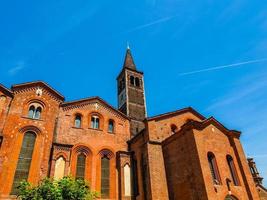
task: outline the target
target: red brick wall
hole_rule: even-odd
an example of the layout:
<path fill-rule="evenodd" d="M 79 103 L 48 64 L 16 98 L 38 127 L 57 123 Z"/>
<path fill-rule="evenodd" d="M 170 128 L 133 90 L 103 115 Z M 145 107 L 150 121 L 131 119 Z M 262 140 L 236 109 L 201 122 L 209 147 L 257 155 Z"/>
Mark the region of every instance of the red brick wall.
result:
<path fill-rule="evenodd" d="M 109 150 L 111 155 L 110 164 L 110 199 L 118 199 L 118 183 L 119 175 L 116 166 L 116 151 L 127 151 L 128 147 L 127 142 L 130 138 L 130 129 L 129 120 L 122 116 L 118 113 L 109 108 L 98 100 L 94 100 L 81 104 L 64 106 L 60 108 L 59 117 L 55 140 L 56 143 L 72 145 L 70 163 L 70 174 L 75 176 L 76 168 L 77 153 L 81 150 L 85 150 L 89 151 L 86 166 L 86 173 L 85 177 L 91 184 L 92 189 L 99 191 L 101 190 L 101 157 L 100 152 L 103 150 Z M 97 114 L 100 118 L 100 129 L 96 130 L 91 128 L 91 114 Z M 74 128 L 74 122 L 75 116 L 78 112 L 82 117 L 82 124 L 81 128 Z M 114 133 L 108 133 L 108 123 L 109 119 L 114 120 Z"/>
<path fill-rule="evenodd" d="M 203 177 L 200 166 L 198 155 L 194 138 L 192 131 L 188 131 L 180 134 L 175 134 L 163 142 L 163 151 L 165 163 L 169 194 L 170 200 L 174 200 L 179 199 L 184 200 L 203 199 L 207 199 Z"/>
<path fill-rule="evenodd" d="M 50 150 L 52 143 L 55 120 L 57 116 L 60 102 L 49 92 L 43 89 L 43 94 L 40 96 L 36 95 L 36 91 L 37 87 L 30 87 L 32 88 L 23 89 L 15 91 L 14 97 L 11 104 L 8 116 L 7 115 L 3 131 L 3 142 L 0 151 L 0 159 L 2 162 L 2 166 L 0 176 L 0 183 L 6 182 L 4 184 L 0 184 L 0 194 L 7 195 L 10 191 L 12 186 L 14 173 L 16 168 L 18 158 L 24 134 L 27 131 L 34 131 L 37 135 L 29 176 L 29 181 L 36 183 L 42 178 L 48 175 Z M 44 106 L 41 117 L 39 120 L 28 119 L 28 110 L 29 104 L 33 101 L 41 102 Z"/>
<path fill-rule="evenodd" d="M 228 164 L 227 163 L 226 156 L 229 155 L 233 158 L 234 163 L 237 173 L 240 184 L 239 186 L 234 186 L 232 181 L 230 184 L 230 189 L 231 193 L 239 199 L 259 199 L 250 171 L 249 171 L 247 162 L 240 144 L 239 139 L 235 138 L 233 144 L 230 138 L 233 136 L 228 136 L 213 125 L 212 124 L 201 130 L 194 130 L 194 135 L 197 146 L 197 150 L 205 183 L 208 199 L 224 199 L 229 192 L 226 182 L 227 178 L 231 180 L 231 176 Z M 212 179 L 210 170 L 207 159 L 207 152 L 211 152 L 215 155 L 220 175 L 222 181 L 221 185 L 214 185 Z M 240 164 L 238 160 L 236 155 L 238 154 L 241 160 Z M 238 146 L 237 147 L 237 151 L 236 153 L 234 145 Z M 248 188 L 245 186 L 248 180 Z M 245 176 L 242 175 L 244 170 Z"/>
<path fill-rule="evenodd" d="M 155 120 L 149 121 L 148 124 L 149 136 L 149 140 L 161 142 L 167 138 L 172 135 L 171 129 L 171 125 L 175 125 L 177 128 L 176 132 L 180 130 L 181 126 L 187 122 L 187 120 L 193 120 L 200 121 L 199 117 L 190 112 L 187 112 L 182 114 Z"/>

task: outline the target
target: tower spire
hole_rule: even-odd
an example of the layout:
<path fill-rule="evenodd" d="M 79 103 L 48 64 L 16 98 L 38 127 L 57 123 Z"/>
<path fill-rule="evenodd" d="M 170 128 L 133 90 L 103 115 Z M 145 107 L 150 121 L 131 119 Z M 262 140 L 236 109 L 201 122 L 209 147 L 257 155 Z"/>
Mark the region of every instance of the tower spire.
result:
<path fill-rule="evenodd" d="M 136 70 L 136 66 L 135 66 L 131 52 L 128 41 L 127 44 L 127 48 L 125 57 L 124 61 L 123 68 L 127 68 L 129 69 Z"/>

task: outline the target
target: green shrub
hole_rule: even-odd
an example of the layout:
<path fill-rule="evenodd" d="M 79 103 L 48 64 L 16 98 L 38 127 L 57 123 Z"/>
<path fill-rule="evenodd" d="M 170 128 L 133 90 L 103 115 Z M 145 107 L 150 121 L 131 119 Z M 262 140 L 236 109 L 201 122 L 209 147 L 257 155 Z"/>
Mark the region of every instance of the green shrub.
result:
<path fill-rule="evenodd" d="M 95 192 L 91 191 L 89 184 L 85 182 L 85 181 L 81 179 L 77 179 L 77 180 L 70 177 L 65 177 L 57 181 L 47 178 L 44 179 L 36 186 L 31 185 L 30 183 L 25 181 L 20 183 L 18 196 L 18 199 L 25 200 L 93 200 L 97 198 L 98 194 Z"/>

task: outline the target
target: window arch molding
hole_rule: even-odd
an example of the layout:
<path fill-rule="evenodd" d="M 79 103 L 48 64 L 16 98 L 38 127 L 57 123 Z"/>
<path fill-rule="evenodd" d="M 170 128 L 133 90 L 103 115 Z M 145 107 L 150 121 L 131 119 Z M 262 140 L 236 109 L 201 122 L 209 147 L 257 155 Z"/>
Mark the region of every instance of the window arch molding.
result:
<path fill-rule="evenodd" d="M 89 115 L 89 128 L 99 130 L 103 130 L 104 124 L 104 117 L 98 112 L 91 112 Z M 98 124 L 98 128 L 97 125 L 97 121 L 94 121 L 94 126 L 93 123 L 92 118 L 93 120 L 93 118 L 97 118 L 99 119 Z"/>
<path fill-rule="evenodd" d="M 25 126 L 19 129 L 19 132 L 23 133 L 23 134 L 27 132 L 32 132 L 37 135 L 35 136 L 38 137 L 38 135 L 42 134 L 42 133 L 41 129 L 37 127 L 32 125 L 27 125 L 29 126 Z"/>
<path fill-rule="evenodd" d="M 68 157 L 67 154 L 64 152 L 59 152 L 54 156 L 54 160 L 56 160 L 60 157 L 63 157 L 65 160 L 66 162 Z"/>
<path fill-rule="evenodd" d="M 98 154 L 99 154 L 100 157 L 106 156 L 110 159 L 114 158 L 115 157 L 113 151 L 109 148 L 104 148 L 100 150 Z"/>
<path fill-rule="evenodd" d="M 108 131 L 109 133 L 113 133 L 113 135 L 116 131 L 116 124 L 114 119 L 110 118 L 110 120 L 109 118 L 107 123 L 108 127 Z"/>
<path fill-rule="evenodd" d="M 27 106 L 27 116 L 30 118 L 35 119 L 39 119 L 43 118 L 43 112 L 46 105 L 45 104 L 43 101 L 34 99 L 35 100 L 32 100 L 28 101 Z"/>
<path fill-rule="evenodd" d="M 73 120 L 74 118 L 73 123 L 74 127 L 78 128 L 82 128 L 83 126 L 83 118 L 84 118 L 82 114 L 80 112 L 76 112 L 74 115 Z M 80 122 L 78 122 L 79 119 Z"/>
<path fill-rule="evenodd" d="M 71 174 L 75 177 L 76 177 L 77 169 L 77 163 L 79 155 L 83 154 L 84 156 L 85 154 L 85 164 L 84 179 L 90 181 L 91 181 L 92 162 L 92 158 L 93 154 L 91 150 L 87 145 L 81 144 L 76 144 L 72 149 L 71 164 Z"/>
<path fill-rule="evenodd" d="M 78 153 L 83 153 L 87 156 L 89 156 L 93 153 L 92 152 L 89 147 L 83 144 L 80 144 L 76 145 L 73 149 L 73 153 L 77 154 Z"/>
<path fill-rule="evenodd" d="M 30 97 L 24 101 L 27 102 L 24 105 L 22 113 L 24 115 L 22 116 L 29 117 L 29 110 L 31 106 L 35 106 L 34 107 L 36 110 L 39 106 L 41 109 L 41 117 L 38 119 L 43 119 L 45 118 L 45 114 L 44 110 L 50 109 L 49 108 L 50 106 L 43 101 L 39 99 L 34 99 L 31 97 Z"/>
<path fill-rule="evenodd" d="M 31 105 L 39 105 L 42 109 L 46 109 L 45 108 L 47 105 L 42 101 L 38 99 L 32 99 L 28 101 L 27 104 L 29 108 Z"/>

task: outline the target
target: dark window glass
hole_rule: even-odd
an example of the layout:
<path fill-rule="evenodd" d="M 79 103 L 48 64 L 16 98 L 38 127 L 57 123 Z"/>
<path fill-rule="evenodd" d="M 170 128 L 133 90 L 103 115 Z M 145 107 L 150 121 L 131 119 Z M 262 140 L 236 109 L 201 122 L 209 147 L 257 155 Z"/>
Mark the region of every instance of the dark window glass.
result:
<path fill-rule="evenodd" d="M 220 184 L 220 178 L 218 169 L 215 157 L 213 153 L 209 152 L 208 155 L 208 160 L 210 169 L 214 184 Z"/>
<path fill-rule="evenodd" d="M 87 156 L 82 153 L 78 155 L 77 158 L 76 173 L 76 179 L 84 179 L 85 173 L 86 157 Z"/>
<path fill-rule="evenodd" d="M 80 115 L 76 115 L 75 120 L 75 126 L 76 128 L 80 128 L 81 126 L 81 116 Z"/>
<path fill-rule="evenodd" d="M 113 133 L 114 131 L 114 121 L 113 120 L 109 120 L 108 131 L 108 132 Z"/>
<path fill-rule="evenodd" d="M 135 80 L 135 86 L 140 87 L 140 81 L 138 77 L 136 77 Z"/>
<path fill-rule="evenodd" d="M 31 106 L 30 107 L 28 113 L 28 117 L 31 118 L 35 117 L 34 116 L 35 111 L 35 107 L 33 105 Z"/>
<path fill-rule="evenodd" d="M 110 186 L 110 161 L 108 157 L 105 156 L 101 158 L 101 197 L 104 198 L 109 198 Z"/>
<path fill-rule="evenodd" d="M 21 181 L 29 179 L 28 178 L 29 172 L 31 164 L 32 156 L 34 148 L 36 137 L 36 135 L 35 134 L 31 132 L 27 132 L 24 136 L 20 152 L 16 169 L 15 173 L 12 187 L 11 194 L 17 194 L 18 190 L 17 188 L 19 185 Z"/>
<path fill-rule="evenodd" d="M 227 161 L 231 175 L 234 185 L 239 185 L 239 181 L 237 176 L 236 169 L 234 164 L 233 159 L 230 155 L 227 155 Z"/>
<path fill-rule="evenodd" d="M 135 79 L 133 76 L 130 76 L 130 84 L 133 85 L 134 85 Z"/>
<path fill-rule="evenodd" d="M 36 110 L 34 115 L 34 119 L 40 119 L 41 113 L 41 109 L 42 111 L 41 107 L 38 107 Z"/>

